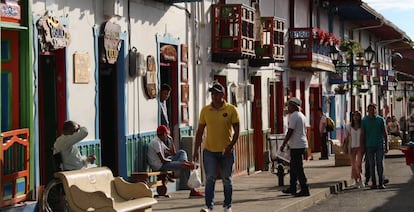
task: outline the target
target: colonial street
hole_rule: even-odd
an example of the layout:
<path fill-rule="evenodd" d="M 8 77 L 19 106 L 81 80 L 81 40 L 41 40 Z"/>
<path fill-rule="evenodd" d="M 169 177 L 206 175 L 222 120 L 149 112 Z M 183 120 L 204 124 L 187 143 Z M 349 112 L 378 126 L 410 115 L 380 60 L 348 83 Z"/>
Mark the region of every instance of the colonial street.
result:
<path fill-rule="evenodd" d="M 240 212 L 249 212 L 253 210 L 259 212 L 288 211 L 301 211 L 314 205 L 319 202 L 323 205 L 317 211 L 338 211 L 344 203 L 339 204 L 334 206 L 329 210 L 322 209 L 324 205 L 337 197 L 337 201 L 340 202 L 342 195 L 352 196 L 347 187 L 351 183 L 350 178 L 350 166 L 344 166 L 334 167 L 334 157 L 330 156 L 329 160 L 314 160 L 304 161 L 305 170 L 310 186 L 311 197 L 293 197 L 289 195 L 285 195 L 281 191 L 286 186 L 278 186 L 278 179 L 276 175 L 268 171 L 259 172 L 248 175 L 238 176 L 234 178 L 233 211 Z M 403 154 L 400 150 L 391 150 L 385 159 L 386 175 L 391 180 L 386 190 L 370 190 L 366 188 L 359 191 L 361 197 L 365 193 L 378 193 L 371 198 L 371 202 L 375 202 L 374 208 L 379 209 L 382 207 L 390 208 L 393 204 L 400 204 L 405 199 L 407 199 L 413 195 L 399 196 L 399 190 L 404 190 L 405 185 L 411 178 L 412 174 L 409 166 L 405 165 L 405 158 Z M 198 212 L 204 205 L 204 199 L 188 199 L 189 190 L 182 190 L 171 193 L 171 198 L 158 198 L 158 202 L 152 210 L 156 211 Z M 216 201 L 215 211 L 222 211 L 223 191 L 221 181 L 218 180 L 216 186 L 216 193 L 215 197 Z M 349 210 L 359 211 L 370 211 L 362 208 L 348 208 Z M 289 184 L 289 176 L 285 176 L 284 181 L 285 185 Z M 382 198 L 380 193 L 388 194 Z M 319 155 L 313 155 L 313 158 L 319 158 Z M 350 205 L 356 200 L 350 199 Z M 321 201 L 328 199 L 329 197 L 329 201 Z"/>

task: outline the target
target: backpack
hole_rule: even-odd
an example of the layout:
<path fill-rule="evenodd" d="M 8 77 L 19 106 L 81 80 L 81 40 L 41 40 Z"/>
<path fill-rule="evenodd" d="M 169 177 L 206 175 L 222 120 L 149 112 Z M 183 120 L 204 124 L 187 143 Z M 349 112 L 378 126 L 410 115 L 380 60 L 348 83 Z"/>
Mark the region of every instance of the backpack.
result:
<path fill-rule="evenodd" d="M 327 120 L 326 131 L 329 132 L 333 131 L 335 128 L 335 124 L 333 120 L 331 120 L 333 119 L 327 116 L 326 119 Z"/>

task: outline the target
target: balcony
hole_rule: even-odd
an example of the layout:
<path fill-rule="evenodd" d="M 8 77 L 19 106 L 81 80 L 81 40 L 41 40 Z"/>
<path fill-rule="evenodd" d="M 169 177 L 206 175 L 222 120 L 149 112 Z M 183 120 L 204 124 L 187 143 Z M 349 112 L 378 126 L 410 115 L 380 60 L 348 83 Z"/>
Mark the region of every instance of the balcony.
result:
<path fill-rule="evenodd" d="M 292 68 L 305 70 L 318 71 L 335 71 L 335 67 L 331 60 L 329 55 L 330 51 L 330 46 L 340 44 L 340 40 L 333 35 L 332 33 L 328 33 L 320 29 L 314 28 L 290 28 L 289 31 L 289 66 Z"/>
<path fill-rule="evenodd" d="M 260 36 L 260 41 L 255 41 L 255 53 L 256 57 L 248 62 L 252 66 L 266 66 L 273 62 L 282 63 L 285 61 L 285 49 L 284 40 L 286 21 L 282 19 L 274 17 L 261 17 Z"/>
<path fill-rule="evenodd" d="M 226 63 L 231 62 L 235 62 L 239 59 L 247 59 L 255 57 L 254 42 L 254 9 L 248 6 L 241 4 L 216 4 L 212 6 L 212 49 L 212 61 Z"/>

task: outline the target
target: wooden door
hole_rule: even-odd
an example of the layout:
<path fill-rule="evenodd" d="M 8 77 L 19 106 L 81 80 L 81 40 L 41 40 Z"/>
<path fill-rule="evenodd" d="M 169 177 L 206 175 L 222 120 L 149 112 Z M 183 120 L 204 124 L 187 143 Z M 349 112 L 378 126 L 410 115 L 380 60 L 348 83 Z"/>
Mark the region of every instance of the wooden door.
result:
<path fill-rule="evenodd" d="M 310 131 L 310 136 L 307 136 L 310 138 L 309 142 L 311 151 L 313 152 L 317 152 L 321 151 L 321 136 L 319 130 L 319 125 L 320 119 L 318 113 L 318 109 L 322 106 L 321 101 L 321 91 L 320 87 L 310 87 L 310 97 L 309 101 L 310 113 L 308 117 L 309 118 L 311 127 Z"/>
<path fill-rule="evenodd" d="M 255 162 L 256 171 L 257 170 L 263 170 L 264 166 L 264 145 L 262 129 L 262 113 L 261 90 L 261 77 L 259 76 L 252 76 L 251 81 L 254 86 L 254 99 L 252 105 L 252 122 L 254 133 L 253 137 L 254 139 Z"/>

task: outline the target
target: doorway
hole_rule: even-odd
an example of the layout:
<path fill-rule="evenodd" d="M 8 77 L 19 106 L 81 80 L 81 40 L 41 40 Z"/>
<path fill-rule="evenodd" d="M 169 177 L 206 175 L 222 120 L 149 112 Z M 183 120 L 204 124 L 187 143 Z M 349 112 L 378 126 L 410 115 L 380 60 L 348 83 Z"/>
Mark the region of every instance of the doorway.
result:
<path fill-rule="evenodd" d="M 40 167 L 52 167 L 53 146 L 56 139 L 61 133 L 61 127 L 66 119 L 67 110 L 66 101 L 66 80 L 65 57 L 65 49 L 62 49 L 39 55 L 39 67 L 38 71 L 39 79 L 38 97 L 39 103 L 39 137 L 40 145 L 39 152 L 44 153 L 40 155 Z M 53 169 L 44 168 L 40 170 L 41 184 L 47 184 L 53 177 Z"/>
<path fill-rule="evenodd" d="M 170 126 L 167 126 L 170 128 L 172 136 L 174 139 L 176 148 L 178 145 L 180 140 L 179 129 L 179 115 L 178 111 L 179 99 L 180 95 L 179 94 L 178 69 L 178 65 L 177 60 L 171 60 L 165 59 L 169 57 L 164 57 L 162 52 L 159 56 L 160 58 L 159 76 L 160 81 L 158 91 L 160 91 L 161 86 L 164 84 L 168 84 L 172 89 L 170 93 L 170 97 L 166 102 Z M 174 47 L 175 52 L 177 52 L 177 46 L 168 44 L 161 43 L 160 48 L 166 45 Z M 161 113 L 159 109 L 158 116 L 158 123 L 161 124 Z"/>
<path fill-rule="evenodd" d="M 110 168 L 113 172 L 114 176 L 118 176 L 118 141 L 117 137 L 118 133 L 117 100 L 117 78 L 118 80 L 117 72 L 117 68 L 116 64 L 101 63 L 99 67 L 99 137 L 101 141 L 101 146 L 102 164 Z"/>

